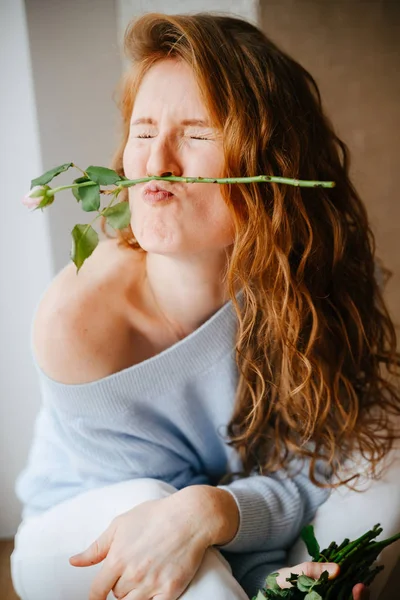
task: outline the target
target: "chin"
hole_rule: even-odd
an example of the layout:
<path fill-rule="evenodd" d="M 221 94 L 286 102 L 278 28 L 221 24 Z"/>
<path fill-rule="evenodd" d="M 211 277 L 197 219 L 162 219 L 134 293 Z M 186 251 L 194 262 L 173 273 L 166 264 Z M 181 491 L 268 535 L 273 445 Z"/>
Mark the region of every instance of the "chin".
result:
<path fill-rule="evenodd" d="M 150 239 L 147 237 L 135 236 L 135 238 L 143 250 L 144 250 L 148 253 L 169 255 L 176 254 L 180 254 L 189 251 L 183 247 L 179 244 L 168 242 L 164 240 L 154 239 Z"/>
<path fill-rule="evenodd" d="M 173 232 L 172 229 L 162 223 L 150 223 L 143 223 L 142 226 L 132 228 L 135 238 L 143 249 L 147 252 L 158 254 L 172 254 L 184 252 L 188 250 L 187 245 L 177 231 Z"/>

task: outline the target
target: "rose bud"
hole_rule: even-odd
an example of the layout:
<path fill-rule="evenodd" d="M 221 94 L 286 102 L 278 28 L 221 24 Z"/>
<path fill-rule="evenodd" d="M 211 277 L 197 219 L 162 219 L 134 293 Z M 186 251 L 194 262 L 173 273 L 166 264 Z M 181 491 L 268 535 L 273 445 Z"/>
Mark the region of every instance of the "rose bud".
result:
<path fill-rule="evenodd" d="M 50 186 L 43 186 L 37 185 L 32 188 L 28 194 L 23 197 L 22 203 L 29 208 L 34 209 L 38 208 L 41 203 L 46 199 L 47 201 L 42 205 L 42 207 L 52 203 L 54 200 L 54 196 L 48 197 L 46 198 L 46 191 L 50 189 Z"/>

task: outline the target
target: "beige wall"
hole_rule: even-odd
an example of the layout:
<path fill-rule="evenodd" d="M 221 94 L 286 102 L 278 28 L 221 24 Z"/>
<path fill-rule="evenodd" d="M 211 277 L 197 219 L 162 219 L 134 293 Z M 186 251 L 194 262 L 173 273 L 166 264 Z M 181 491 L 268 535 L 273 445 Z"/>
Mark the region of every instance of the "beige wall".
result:
<path fill-rule="evenodd" d="M 393 274 L 384 291 L 389 310 L 396 325 L 400 325 L 400 187 L 398 181 L 400 170 L 400 0 L 261 0 L 261 27 L 266 34 L 310 72 L 318 84 L 325 109 L 332 121 L 339 136 L 349 147 L 351 162 L 350 174 L 356 188 L 367 207 L 377 244 L 377 254 Z M 380 599 L 391 600 L 398 596 L 399 561 Z"/>
<path fill-rule="evenodd" d="M 268 36 L 310 72 L 318 84 L 326 111 L 332 120 L 338 135 L 348 145 L 351 155 L 350 175 L 369 212 L 371 223 L 377 242 L 377 254 L 394 274 L 384 292 L 395 324 L 400 324 L 400 188 L 398 180 L 400 169 L 399 139 L 400 135 L 400 1 L 394 0 L 261 0 L 261 27 Z"/>

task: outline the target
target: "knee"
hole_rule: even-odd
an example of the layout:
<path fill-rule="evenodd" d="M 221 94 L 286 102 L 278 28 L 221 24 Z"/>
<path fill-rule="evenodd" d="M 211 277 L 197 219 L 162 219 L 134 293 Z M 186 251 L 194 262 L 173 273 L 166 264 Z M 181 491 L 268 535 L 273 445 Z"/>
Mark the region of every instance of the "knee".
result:
<path fill-rule="evenodd" d="M 18 597 L 22 600 L 26 598 L 25 594 L 21 586 L 20 579 L 20 568 L 21 568 L 19 559 L 16 555 L 16 551 L 15 548 L 10 557 L 10 572 L 12 585 Z"/>

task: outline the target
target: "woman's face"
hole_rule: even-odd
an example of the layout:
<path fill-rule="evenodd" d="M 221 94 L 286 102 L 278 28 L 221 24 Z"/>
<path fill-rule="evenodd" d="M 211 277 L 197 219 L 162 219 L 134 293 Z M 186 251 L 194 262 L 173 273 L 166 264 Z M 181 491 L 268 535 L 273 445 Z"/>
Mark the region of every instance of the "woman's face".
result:
<path fill-rule="evenodd" d="M 129 136 L 123 155 L 123 165 L 126 178 L 136 179 L 152 175 L 160 176 L 167 175 L 215 178 L 223 176 L 224 159 L 221 134 L 208 123 L 208 114 L 201 100 L 198 88 L 190 67 L 184 62 L 172 59 L 165 59 L 154 65 L 143 78 L 133 107 Z M 220 184 L 153 181 L 175 194 L 169 201 L 150 205 L 145 202 L 144 187 L 148 182 L 129 187 L 129 200 L 131 212 L 131 226 L 136 239 L 146 251 L 154 253 L 194 254 L 220 251 L 233 244 L 233 223 L 231 214 L 220 193 Z M 204 124 L 184 123 L 192 120 L 203 120 Z"/>

